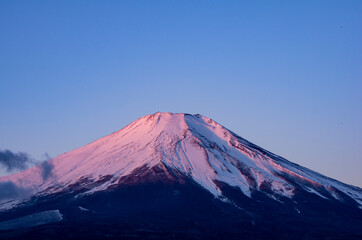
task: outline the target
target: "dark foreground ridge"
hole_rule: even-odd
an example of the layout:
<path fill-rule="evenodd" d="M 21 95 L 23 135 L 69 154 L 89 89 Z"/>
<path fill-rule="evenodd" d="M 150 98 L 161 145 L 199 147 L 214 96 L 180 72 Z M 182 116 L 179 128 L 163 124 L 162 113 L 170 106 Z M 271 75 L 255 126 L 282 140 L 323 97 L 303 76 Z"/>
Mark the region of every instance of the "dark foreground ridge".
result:
<path fill-rule="evenodd" d="M 1 214 L 0 220 L 12 219 L 35 212 L 40 212 L 51 209 L 59 209 L 63 216 L 62 222 L 28 228 L 4 231 L 0 231 L 0 239 L 361 239 L 362 234 L 361 223 L 361 214 L 351 207 L 344 206 L 338 202 L 332 202 L 328 205 L 312 194 L 308 196 L 301 195 L 296 198 L 299 210 L 295 210 L 295 203 L 287 198 L 282 202 L 273 201 L 269 198 L 257 193 L 251 199 L 240 194 L 240 190 L 221 183 L 218 184 L 228 198 L 232 199 L 232 203 L 221 201 L 194 182 L 186 178 L 176 178 L 178 174 L 167 172 L 162 168 L 152 170 L 149 174 L 143 175 L 144 184 L 136 184 L 132 178 L 125 179 L 120 186 L 80 198 L 74 198 L 75 193 L 62 193 L 57 195 L 34 199 L 32 204 Z M 141 168 L 139 174 L 143 173 Z"/>

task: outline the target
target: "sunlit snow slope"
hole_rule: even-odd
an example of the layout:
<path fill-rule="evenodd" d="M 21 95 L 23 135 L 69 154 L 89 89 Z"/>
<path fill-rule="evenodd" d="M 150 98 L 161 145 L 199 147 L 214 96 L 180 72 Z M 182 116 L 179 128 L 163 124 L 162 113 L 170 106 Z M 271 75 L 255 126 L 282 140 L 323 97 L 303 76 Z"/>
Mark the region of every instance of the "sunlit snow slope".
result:
<path fill-rule="evenodd" d="M 214 121 L 201 115 L 158 113 L 147 115 L 137 120 L 120 130 L 85 146 L 63 154 L 40 165 L 22 172 L 0 178 L 0 186 L 5 186 L 8 192 L 0 200 L 3 208 L 7 208 L 18 201 L 32 196 L 72 190 L 72 187 L 81 185 L 85 182 L 89 183 L 94 182 L 99 183 L 82 194 L 88 194 L 107 189 L 118 184 L 122 177 L 132 174 L 138 169 L 150 169 L 156 166 L 161 166 L 166 169 L 171 169 L 187 177 L 191 178 L 218 198 L 223 199 L 223 194 L 216 183 L 222 182 L 234 187 L 238 187 L 246 196 L 251 197 L 253 192 L 268 189 L 271 197 L 279 196 L 293 198 L 296 191 L 296 186 L 302 186 L 303 190 L 314 194 L 322 198 L 342 200 L 346 195 L 362 205 L 361 189 L 331 179 L 286 160 L 263 149 L 243 139 Z"/>

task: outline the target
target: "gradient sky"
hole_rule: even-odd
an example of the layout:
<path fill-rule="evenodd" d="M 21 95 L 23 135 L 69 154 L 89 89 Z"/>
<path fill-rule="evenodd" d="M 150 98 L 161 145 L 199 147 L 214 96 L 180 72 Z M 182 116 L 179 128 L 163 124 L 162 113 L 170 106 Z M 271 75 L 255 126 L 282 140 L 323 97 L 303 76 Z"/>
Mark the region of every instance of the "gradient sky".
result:
<path fill-rule="evenodd" d="M 210 117 L 248 140 L 289 160 L 336 179 L 362 187 L 362 15 L 362 1 L 131 1 L 2 1 L 0 1 L 0 148 L 26 152 L 39 160 L 46 151 L 52 157 L 79 147 L 119 129 L 141 116 L 159 111 L 197 113 Z"/>

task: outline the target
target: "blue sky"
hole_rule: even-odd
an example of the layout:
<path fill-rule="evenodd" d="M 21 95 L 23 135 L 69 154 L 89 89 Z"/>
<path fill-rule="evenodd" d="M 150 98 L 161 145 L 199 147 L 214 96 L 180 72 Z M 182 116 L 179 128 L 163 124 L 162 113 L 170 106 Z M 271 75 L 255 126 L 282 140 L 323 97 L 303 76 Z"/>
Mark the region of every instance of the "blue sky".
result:
<path fill-rule="evenodd" d="M 0 1 L 0 110 L 0 148 L 26 152 L 38 159 L 46 152 L 52 157 L 86 144 L 121 128 L 141 116 L 159 111 L 198 113 L 211 118 L 256 144 L 297 163 L 347 183 L 362 187 L 362 126 L 362 27 L 362 1 Z"/>

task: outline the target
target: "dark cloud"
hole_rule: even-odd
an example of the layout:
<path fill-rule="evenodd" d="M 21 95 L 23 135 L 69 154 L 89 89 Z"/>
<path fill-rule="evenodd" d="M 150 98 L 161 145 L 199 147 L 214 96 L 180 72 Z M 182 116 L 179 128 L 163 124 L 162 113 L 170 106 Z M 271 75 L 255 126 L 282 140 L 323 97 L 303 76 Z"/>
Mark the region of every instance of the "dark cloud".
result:
<path fill-rule="evenodd" d="M 9 150 L 0 150 L 0 165 L 4 166 L 6 171 L 19 170 L 23 170 L 29 167 L 32 163 L 33 165 L 34 161 L 27 153 L 21 152 L 15 153 Z"/>
<path fill-rule="evenodd" d="M 13 199 L 19 197 L 21 197 L 25 192 L 25 190 L 21 188 L 20 188 L 15 184 L 13 182 L 7 181 L 9 182 L 0 182 L 0 200 L 9 199 Z"/>
<path fill-rule="evenodd" d="M 0 150 L 0 167 L 4 165 L 6 172 L 10 172 L 14 170 L 24 170 L 32 166 L 36 165 L 40 163 L 40 165 L 42 172 L 42 176 L 43 180 L 45 180 L 49 178 L 52 174 L 53 165 L 49 162 L 47 161 L 51 159 L 51 157 L 46 153 L 43 155 L 41 160 L 36 160 L 30 157 L 31 156 L 26 153 L 22 152 L 15 153 L 11 151 L 6 149 L 7 150 Z"/>
<path fill-rule="evenodd" d="M 5 166 L 5 170 L 9 171 L 16 170 L 23 170 L 35 164 L 40 162 L 33 159 L 27 154 L 22 152 L 14 153 L 9 150 L 0 151 L 0 165 Z M 16 184 L 10 181 L 5 182 L 0 182 L 0 200 L 14 199 L 22 197 L 26 194 L 27 190 L 17 186 Z M 53 164 L 49 161 L 51 158 L 46 152 L 42 158 L 43 163 L 40 163 L 41 173 L 42 178 L 45 182 L 45 180 L 52 176 Z"/>
<path fill-rule="evenodd" d="M 41 164 L 42 174 L 43 181 L 44 181 L 50 177 L 52 176 L 53 165 L 50 161 L 46 161 Z"/>
<path fill-rule="evenodd" d="M 43 156 L 43 159 L 41 164 L 40 165 L 42 172 L 42 177 L 43 181 L 47 180 L 48 178 L 52 176 L 53 165 L 49 160 L 52 158 L 47 154 L 49 153 L 45 153 Z"/>

